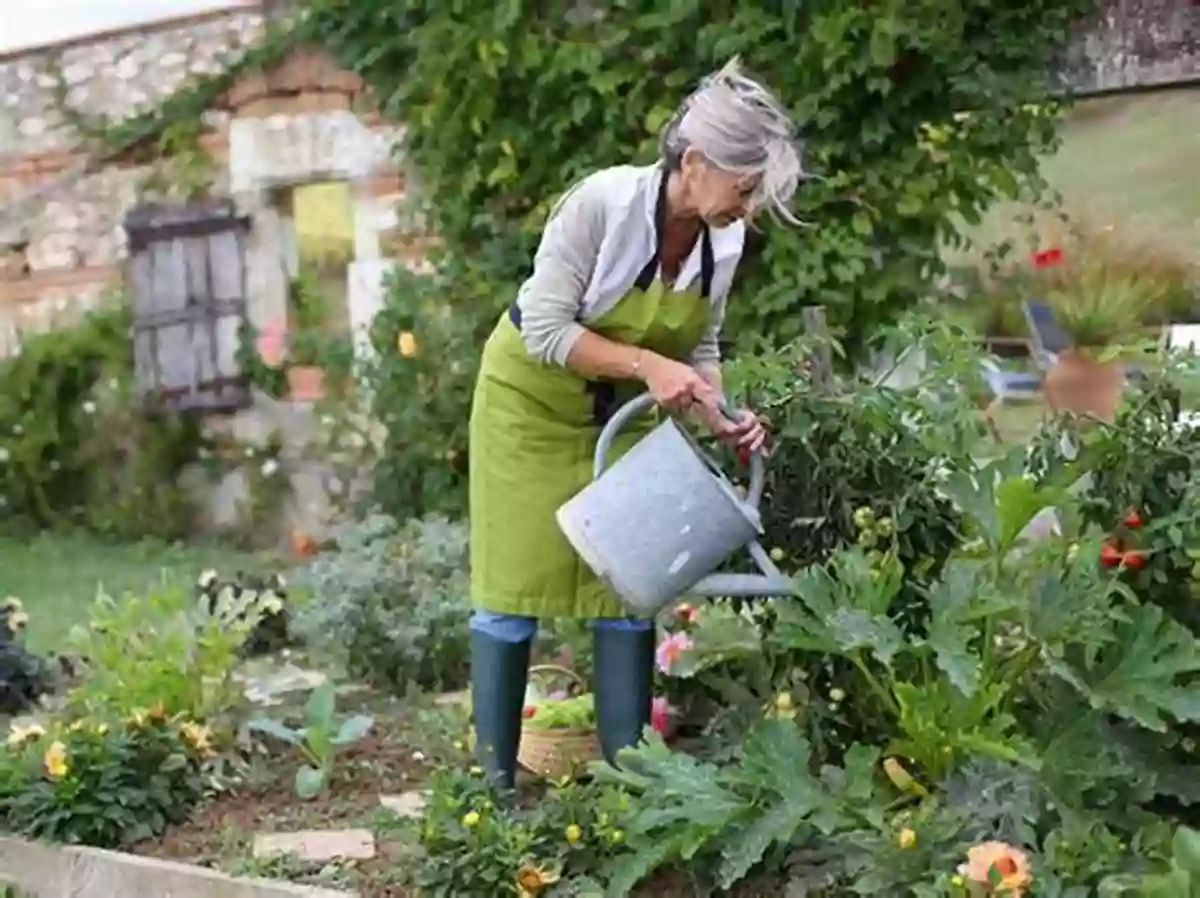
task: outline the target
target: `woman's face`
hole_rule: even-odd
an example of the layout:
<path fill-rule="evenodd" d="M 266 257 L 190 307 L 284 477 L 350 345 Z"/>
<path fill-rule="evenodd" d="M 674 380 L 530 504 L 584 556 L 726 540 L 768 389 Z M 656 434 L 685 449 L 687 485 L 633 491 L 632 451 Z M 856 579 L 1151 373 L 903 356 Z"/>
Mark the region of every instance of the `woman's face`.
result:
<path fill-rule="evenodd" d="M 752 213 L 751 202 L 761 176 L 739 174 L 722 170 L 714 165 L 699 151 L 690 147 L 682 156 L 680 172 L 686 203 L 710 226 L 720 228 L 726 226 Z"/>

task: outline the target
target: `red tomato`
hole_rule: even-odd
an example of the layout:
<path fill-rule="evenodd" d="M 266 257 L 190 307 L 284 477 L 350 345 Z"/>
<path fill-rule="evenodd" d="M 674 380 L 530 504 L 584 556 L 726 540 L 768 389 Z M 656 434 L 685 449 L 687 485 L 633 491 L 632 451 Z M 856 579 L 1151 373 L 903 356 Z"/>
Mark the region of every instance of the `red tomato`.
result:
<path fill-rule="evenodd" d="M 531 705 L 528 705 L 523 708 L 522 716 L 526 719 L 532 718 L 536 714 L 537 708 Z"/>
<path fill-rule="evenodd" d="M 1120 565 L 1125 555 L 1116 546 L 1109 544 L 1105 544 L 1100 551 L 1100 561 L 1103 566 L 1108 567 L 1116 567 Z"/>
<path fill-rule="evenodd" d="M 1130 509 L 1127 513 L 1124 519 L 1124 524 L 1129 528 L 1134 529 L 1142 526 L 1143 520 L 1137 509 Z"/>
<path fill-rule="evenodd" d="M 1146 553 L 1136 550 L 1132 550 L 1125 553 L 1123 560 L 1126 567 L 1136 570 L 1141 568 L 1145 565 L 1147 558 Z"/>

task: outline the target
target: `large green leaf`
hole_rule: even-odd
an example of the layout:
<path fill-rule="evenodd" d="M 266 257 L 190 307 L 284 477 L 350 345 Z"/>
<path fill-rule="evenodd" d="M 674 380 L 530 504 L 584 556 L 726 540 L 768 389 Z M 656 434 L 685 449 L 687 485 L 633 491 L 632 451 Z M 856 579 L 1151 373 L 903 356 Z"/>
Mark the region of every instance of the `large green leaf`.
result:
<path fill-rule="evenodd" d="M 1156 606 L 1146 605 L 1132 609 L 1127 619 L 1118 622 L 1113 643 L 1097 651 L 1072 653 L 1068 657 L 1047 659 L 1048 668 L 1078 690 L 1093 707 L 1110 711 L 1155 731 L 1165 731 L 1170 718 L 1188 721 L 1200 720 L 1200 703 L 1195 685 L 1188 680 L 1200 671 L 1200 650 L 1192 633 Z"/>
<path fill-rule="evenodd" d="M 292 745 L 300 745 L 303 741 L 303 732 L 292 729 L 270 718 L 260 717 L 249 721 L 247 725 L 250 730 L 256 731 L 273 737 Z"/>
<path fill-rule="evenodd" d="M 295 777 L 295 790 L 298 797 L 304 800 L 309 800 L 317 796 L 324 790 L 327 778 L 325 770 L 309 766 L 302 766 L 297 771 Z"/>
<path fill-rule="evenodd" d="M 370 715 L 357 715 L 343 721 L 332 741 L 335 746 L 343 746 L 352 744 L 357 742 L 367 735 L 374 723 L 374 718 Z"/>

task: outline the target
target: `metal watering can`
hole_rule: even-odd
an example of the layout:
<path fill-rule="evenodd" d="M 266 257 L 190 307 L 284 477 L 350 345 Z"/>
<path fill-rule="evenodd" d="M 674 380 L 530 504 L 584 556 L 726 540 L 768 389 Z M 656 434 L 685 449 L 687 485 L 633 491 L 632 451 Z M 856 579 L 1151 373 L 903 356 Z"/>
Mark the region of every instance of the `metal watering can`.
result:
<path fill-rule="evenodd" d="M 650 618 L 682 596 L 729 597 L 791 596 L 792 582 L 779 571 L 756 539 L 763 532 L 758 507 L 764 486 L 765 462 L 761 452 L 750 457 L 750 484 L 745 499 L 689 433 L 668 417 L 608 469 L 605 460 L 614 438 L 631 419 L 656 404 L 649 393 L 638 396 L 618 409 L 601 431 L 594 454 L 594 480 L 558 510 L 556 517 L 561 530 L 587 565 L 614 590 L 633 614 Z M 733 553 L 745 547 L 763 574 L 713 574 Z M 734 420 L 733 412 L 722 407 L 722 412 Z"/>

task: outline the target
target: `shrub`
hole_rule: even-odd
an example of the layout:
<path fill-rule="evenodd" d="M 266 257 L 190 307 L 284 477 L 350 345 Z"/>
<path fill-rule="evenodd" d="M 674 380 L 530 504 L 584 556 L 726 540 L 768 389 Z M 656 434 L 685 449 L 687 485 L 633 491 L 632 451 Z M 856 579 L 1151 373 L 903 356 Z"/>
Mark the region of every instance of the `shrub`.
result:
<path fill-rule="evenodd" d="M 167 717 L 162 711 L 136 714 L 112 725 L 81 719 L 47 733 L 37 726 L 14 730 L 9 738 L 7 751 L 0 755 L 0 810 L 8 830 L 26 837 L 115 849 L 162 834 L 167 824 L 184 820 L 202 795 L 201 765 L 211 749 L 208 729 L 183 717 Z"/>
<path fill-rule="evenodd" d="M 0 361 L 0 527 L 25 531 L 49 526 L 78 525 L 105 536 L 130 540 L 146 536 L 171 539 L 185 536 L 192 520 L 192 509 L 176 482 L 181 469 L 196 456 L 200 443 L 196 421 L 163 412 L 137 398 L 133 382 L 133 354 L 129 334 L 129 314 L 122 304 L 87 314 L 78 325 L 24 337 L 19 355 Z"/>
<path fill-rule="evenodd" d="M 188 719 L 211 722 L 233 709 L 241 695 L 233 677 L 242 647 L 258 625 L 262 612 L 252 605 L 244 605 L 235 616 L 210 615 L 206 603 L 197 602 L 188 587 L 166 586 L 143 596 L 129 596 L 118 600 L 102 595 L 93 606 L 89 626 L 76 628 L 71 635 L 72 645 L 88 666 L 88 675 L 67 694 L 68 704 L 83 716 L 130 715 L 148 708 L 161 708 L 166 715 L 185 715 Z"/>
<path fill-rule="evenodd" d="M 663 866 L 685 863 L 711 888 L 727 888 L 765 870 L 826 894 L 952 893 L 980 875 L 978 861 L 1003 854 L 1013 876 L 1031 868 L 1035 892 L 1102 891 L 1128 876 L 1166 867 L 1174 818 L 1190 817 L 1200 801 L 1182 727 L 1200 719 L 1195 697 L 1200 668 L 1200 642 L 1100 563 L 1112 523 L 1097 528 L 1082 511 L 1093 499 L 1068 489 L 1078 474 L 1028 459 L 1024 446 L 1001 454 L 981 443 L 953 456 L 931 487 L 958 515 L 958 540 L 939 571 L 923 577 L 919 589 L 930 611 L 926 628 L 906 631 L 897 612 L 912 584 L 898 539 L 877 547 L 841 546 L 823 561 L 797 570 L 795 600 L 775 602 L 768 614 L 737 613 L 727 606 L 700 607 L 669 628 L 668 681 L 702 678 L 741 722 L 715 734 L 724 742 L 704 760 L 668 751 L 657 738 L 621 757 L 622 772 L 603 771 L 602 778 L 630 790 L 629 851 L 606 868 L 607 894 L 621 894 Z M 1063 532 L 1031 538 L 1029 524 L 1048 508 L 1059 508 Z M 873 397 L 850 396 L 847 401 L 871 404 Z"/>
<path fill-rule="evenodd" d="M 455 688 L 465 684 L 469 651 L 468 616 L 467 534 L 465 525 L 434 516 L 401 524 L 386 516 L 373 513 L 362 522 L 341 527 L 335 534 L 336 549 L 316 556 L 295 578 L 312 592 L 312 599 L 297 618 L 297 630 L 316 651 L 328 654 L 345 666 L 349 674 L 402 694 L 407 688 Z"/>
<path fill-rule="evenodd" d="M 22 713 L 37 703 L 42 696 L 50 692 L 54 684 L 53 668 L 45 659 L 29 650 L 24 643 L 24 634 L 28 620 L 28 616 L 18 598 L 9 596 L 0 605 L 0 713 L 13 715 Z"/>
<path fill-rule="evenodd" d="M 623 821 L 629 806 L 620 789 L 568 783 L 552 787 L 527 807 L 498 807 L 480 768 L 445 768 L 434 774 L 428 784 L 430 796 L 422 818 L 419 838 L 421 856 L 414 865 L 413 885 L 430 898 L 492 898 L 498 894 L 540 895 L 557 883 L 575 888 L 553 894 L 580 895 L 601 893 L 593 880 L 591 892 L 583 890 L 589 875 L 595 873 L 607 858 L 622 853 L 624 840 Z"/>
<path fill-rule="evenodd" d="M 197 602 L 202 611 L 222 621 L 244 624 L 247 620 L 254 622 L 241 647 L 241 655 L 250 657 L 277 652 L 293 643 L 290 628 L 292 613 L 288 605 L 288 594 L 285 580 L 281 575 L 259 576 L 239 572 L 230 580 L 223 579 L 215 570 L 205 570 L 199 577 L 196 584 Z"/>

